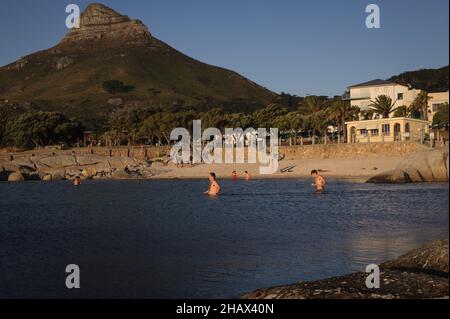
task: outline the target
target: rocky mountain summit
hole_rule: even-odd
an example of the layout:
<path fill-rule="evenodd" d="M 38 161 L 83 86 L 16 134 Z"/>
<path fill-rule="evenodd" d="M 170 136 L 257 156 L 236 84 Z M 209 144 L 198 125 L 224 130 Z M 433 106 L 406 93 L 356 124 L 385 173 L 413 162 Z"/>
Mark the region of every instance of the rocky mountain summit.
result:
<path fill-rule="evenodd" d="M 140 20 L 131 20 L 128 16 L 119 14 L 116 11 L 101 4 L 90 4 L 80 17 L 80 28 L 74 28 L 65 36 L 61 42 L 61 44 L 65 44 L 77 42 L 106 39 L 109 40 L 118 40 L 123 41 L 128 44 L 139 43 L 145 44 L 149 42 L 151 35 L 147 27 Z"/>

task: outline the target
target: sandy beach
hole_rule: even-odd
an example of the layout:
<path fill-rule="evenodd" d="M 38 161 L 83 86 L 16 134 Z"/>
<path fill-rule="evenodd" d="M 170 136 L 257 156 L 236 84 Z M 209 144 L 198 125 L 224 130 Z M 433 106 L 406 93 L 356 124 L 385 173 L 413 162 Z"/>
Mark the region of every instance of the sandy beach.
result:
<path fill-rule="evenodd" d="M 241 179 L 245 171 L 249 172 L 253 178 L 257 179 L 268 178 L 309 178 L 311 170 L 316 169 L 320 171 L 322 175 L 329 178 L 350 180 L 360 182 L 364 182 L 368 179 L 380 173 L 394 169 L 404 158 L 400 156 L 370 156 L 372 157 L 357 158 L 309 159 L 286 160 L 280 161 L 279 166 L 281 171 L 285 168 L 292 167 L 292 169 L 286 172 L 267 175 L 260 175 L 259 170 L 260 164 L 203 164 L 192 167 L 187 166 L 183 167 L 177 167 L 173 164 L 169 165 L 166 170 L 151 178 L 160 179 L 189 179 L 206 178 L 210 172 L 215 172 L 219 179 L 230 178 L 233 170 L 236 170 Z"/>

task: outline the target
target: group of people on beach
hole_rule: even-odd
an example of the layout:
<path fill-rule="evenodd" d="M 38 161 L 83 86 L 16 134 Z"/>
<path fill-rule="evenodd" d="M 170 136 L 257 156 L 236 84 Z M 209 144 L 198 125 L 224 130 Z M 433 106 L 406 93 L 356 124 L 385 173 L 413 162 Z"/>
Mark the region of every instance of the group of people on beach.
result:
<path fill-rule="evenodd" d="M 208 190 L 203 193 L 210 196 L 218 196 L 221 188 L 217 180 L 216 174 L 212 171 L 209 175 L 209 185 Z M 325 189 L 326 181 L 324 177 L 316 170 L 312 170 L 311 175 L 315 182 L 311 185 L 316 188 L 316 194 L 321 194 Z M 238 175 L 236 171 L 232 171 L 232 180 L 238 180 Z M 245 171 L 244 177 L 247 181 L 251 179 L 251 177 L 247 171 Z"/>

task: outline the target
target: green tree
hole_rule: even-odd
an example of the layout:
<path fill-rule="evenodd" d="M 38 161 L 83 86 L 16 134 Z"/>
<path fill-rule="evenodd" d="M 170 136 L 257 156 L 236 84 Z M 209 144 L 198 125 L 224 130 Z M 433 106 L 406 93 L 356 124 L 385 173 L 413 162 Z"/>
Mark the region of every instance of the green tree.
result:
<path fill-rule="evenodd" d="M 279 116 L 285 115 L 288 113 L 288 109 L 277 104 L 270 104 L 264 108 L 256 111 L 254 112 L 253 117 L 255 126 L 257 126 L 261 128 L 265 128 L 270 129 L 268 128 L 274 127 L 274 119 L 275 119 Z"/>
<path fill-rule="evenodd" d="M 322 111 L 328 106 L 329 101 L 325 97 L 315 96 L 307 96 L 304 100 L 300 102 L 299 106 L 299 110 L 300 114 L 307 115 Z"/>
<path fill-rule="evenodd" d="M 200 118 L 202 122 L 202 128 L 204 129 L 213 127 L 217 128 L 222 131 L 224 130 L 224 129 L 227 125 L 226 117 L 224 115 L 224 111 L 220 108 L 214 108 L 206 112 L 204 112 L 200 114 Z"/>
<path fill-rule="evenodd" d="M 53 143 L 68 142 L 74 142 L 76 139 L 81 138 L 84 129 L 80 123 L 74 119 L 68 119 L 63 115 L 59 113 L 38 111 L 39 112 L 34 111 L 25 113 L 14 119 L 10 119 L 7 123 L 5 131 L 5 139 L 8 144 L 20 147 L 37 147 L 49 145 Z"/>
<path fill-rule="evenodd" d="M 242 113 L 230 113 L 232 114 L 228 114 L 224 117 L 226 117 L 227 126 L 230 128 L 241 128 L 245 130 L 246 129 L 252 127 L 253 123 L 253 119 L 251 115 Z"/>
<path fill-rule="evenodd" d="M 435 127 L 448 129 L 449 127 L 449 103 L 447 102 L 445 103 L 440 105 L 438 110 L 435 114 L 433 118 L 433 126 Z"/>
<path fill-rule="evenodd" d="M 410 115 L 410 111 L 408 107 L 404 105 L 397 107 L 394 112 L 394 117 L 409 117 Z"/>
<path fill-rule="evenodd" d="M 330 106 L 327 110 L 327 118 L 333 125 L 337 127 L 338 135 L 338 140 L 340 143 L 341 132 L 343 132 L 344 142 L 347 138 L 347 131 L 345 128 L 345 122 L 348 121 L 356 120 L 360 112 L 359 107 L 350 105 L 351 102 L 343 101 L 341 97 L 336 97 L 331 101 Z"/>
<path fill-rule="evenodd" d="M 317 132 L 319 132 L 324 137 L 327 133 L 328 127 L 332 124 L 327 116 L 325 109 L 321 111 L 313 113 L 304 117 L 304 126 L 305 130 L 310 131 L 312 132 L 312 136 L 315 137 Z"/>
<path fill-rule="evenodd" d="M 363 120 L 369 120 L 373 119 L 374 114 L 374 110 L 370 109 L 360 110 L 360 115 Z"/>
<path fill-rule="evenodd" d="M 103 82 L 102 86 L 104 90 L 105 91 L 111 94 L 121 93 L 128 92 L 134 90 L 134 87 L 129 85 L 124 85 L 124 83 L 118 80 L 110 80 Z"/>
<path fill-rule="evenodd" d="M 433 98 L 431 97 L 430 97 L 426 91 L 421 91 L 416 97 L 412 103 L 411 104 L 409 109 L 410 109 L 411 114 L 415 117 L 419 117 L 419 118 L 424 120 L 428 120 L 428 102 Z"/>
<path fill-rule="evenodd" d="M 374 100 L 372 100 L 370 106 L 372 110 L 376 113 L 381 115 L 384 118 L 389 118 L 390 114 L 395 110 L 394 108 L 396 101 L 393 102 L 391 98 L 389 96 L 385 95 L 380 95 Z"/>

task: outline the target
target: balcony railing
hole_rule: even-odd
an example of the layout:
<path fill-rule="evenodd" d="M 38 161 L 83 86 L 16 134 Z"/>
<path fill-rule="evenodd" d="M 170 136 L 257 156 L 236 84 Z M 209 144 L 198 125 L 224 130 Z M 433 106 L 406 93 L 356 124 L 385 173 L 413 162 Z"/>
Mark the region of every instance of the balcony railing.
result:
<path fill-rule="evenodd" d="M 353 100 L 364 100 L 371 99 L 371 96 L 369 95 L 357 95 L 353 94 L 353 95 L 349 93 L 344 93 L 346 94 L 342 95 L 342 100 L 348 101 Z"/>

